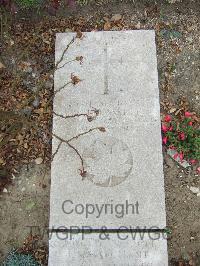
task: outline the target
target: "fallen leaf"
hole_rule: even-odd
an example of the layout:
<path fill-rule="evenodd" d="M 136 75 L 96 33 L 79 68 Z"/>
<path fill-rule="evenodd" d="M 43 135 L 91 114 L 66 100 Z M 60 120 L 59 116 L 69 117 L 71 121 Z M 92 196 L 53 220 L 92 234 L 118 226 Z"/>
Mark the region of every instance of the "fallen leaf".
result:
<path fill-rule="evenodd" d="M 140 29 L 141 27 L 141 25 L 139 21 L 135 26 L 136 29 Z"/>
<path fill-rule="evenodd" d="M 72 84 L 74 85 L 78 84 L 81 80 L 79 77 L 72 74 L 71 75 Z"/>
<path fill-rule="evenodd" d="M 110 22 L 106 22 L 104 25 L 104 30 L 107 31 L 111 29 L 111 25 Z"/>
<path fill-rule="evenodd" d="M 43 162 L 43 158 L 39 157 L 35 159 L 35 163 L 38 165 L 42 163 Z"/>
<path fill-rule="evenodd" d="M 13 46 L 14 44 L 14 42 L 11 38 L 10 43 L 10 45 Z"/>
<path fill-rule="evenodd" d="M 0 158 L 0 165 L 6 164 L 5 163 L 5 162 L 3 158 Z"/>
<path fill-rule="evenodd" d="M 109 21 L 109 18 L 107 17 L 103 17 L 104 21 L 107 22 Z"/>
<path fill-rule="evenodd" d="M 182 108 L 178 110 L 177 110 L 175 114 L 175 115 L 179 115 L 177 114 L 181 112 L 180 111 L 182 110 Z"/>
<path fill-rule="evenodd" d="M 4 64 L 0 62 L 0 69 L 6 68 L 5 67 L 5 65 Z"/>
<path fill-rule="evenodd" d="M 79 30 L 78 30 L 76 35 L 76 39 L 77 38 L 81 39 L 83 37 L 83 33 Z"/>
<path fill-rule="evenodd" d="M 195 114 L 193 117 L 193 119 L 197 122 L 199 122 L 200 120 Z"/>
<path fill-rule="evenodd" d="M 116 14 L 112 16 L 111 21 L 116 22 L 122 19 L 122 15 L 120 14 Z"/>
<path fill-rule="evenodd" d="M 5 187 L 3 190 L 3 193 L 8 193 L 8 191 Z"/>
<path fill-rule="evenodd" d="M 99 127 L 99 130 L 102 132 L 106 132 L 106 129 L 103 127 Z"/>
<path fill-rule="evenodd" d="M 172 108 L 168 111 L 171 113 L 174 113 L 176 110 L 176 108 Z"/>
<path fill-rule="evenodd" d="M 83 56 L 77 56 L 76 59 L 78 62 L 79 60 L 81 65 L 83 61 Z"/>
<path fill-rule="evenodd" d="M 28 144 L 26 143 L 24 143 L 24 148 L 27 149 L 28 149 Z"/>

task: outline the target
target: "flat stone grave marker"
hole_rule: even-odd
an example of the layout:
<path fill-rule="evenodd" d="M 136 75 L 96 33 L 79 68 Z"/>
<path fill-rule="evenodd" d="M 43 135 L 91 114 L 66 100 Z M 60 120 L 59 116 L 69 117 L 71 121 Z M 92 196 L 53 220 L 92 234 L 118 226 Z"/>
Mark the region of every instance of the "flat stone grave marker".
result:
<path fill-rule="evenodd" d="M 106 238 L 104 234 L 80 234 L 74 235 L 61 233 L 53 234 L 49 247 L 49 266 L 64 266 L 69 265 L 80 266 L 78 265 L 86 266 L 90 265 L 101 266 L 162 266 L 168 266 L 167 246 L 167 242 L 161 233 L 154 233 L 135 233 L 131 234 L 125 233 L 113 234 L 109 234 L 108 239 Z"/>
<path fill-rule="evenodd" d="M 166 227 L 165 206 L 160 121 L 158 81 L 154 31 L 122 31 L 120 32 L 95 32 L 85 33 L 81 36 L 76 36 L 76 33 L 57 34 L 55 59 L 56 60 L 54 106 L 52 154 L 53 154 L 51 177 L 50 230 L 55 229 L 50 233 L 49 250 L 49 266 L 82 265 L 96 265 L 167 266 L 167 242 L 161 230 Z M 77 233 L 82 229 L 87 229 L 93 233 Z"/>
<path fill-rule="evenodd" d="M 55 54 L 56 68 L 54 79 L 55 84 L 53 131 L 53 156 L 51 176 L 50 228 L 55 228 L 77 226 L 89 226 L 96 230 L 105 225 L 108 229 L 117 229 L 121 227 L 159 228 L 163 229 L 166 225 L 164 188 L 160 122 L 159 97 L 155 39 L 154 31 L 142 31 L 96 32 L 85 33 L 79 38 L 73 33 L 57 33 Z"/>

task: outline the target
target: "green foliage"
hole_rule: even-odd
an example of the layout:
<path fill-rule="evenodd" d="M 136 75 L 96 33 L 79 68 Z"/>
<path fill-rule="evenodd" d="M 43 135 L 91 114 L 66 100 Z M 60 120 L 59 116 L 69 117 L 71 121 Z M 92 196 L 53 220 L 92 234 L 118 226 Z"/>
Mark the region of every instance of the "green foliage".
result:
<path fill-rule="evenodd" d="M 3 262 L 2 266 L 37 266 L 41 265 L 30 255 L 27 255 L 18 253 L 14 250 L 15 251 L 11 251 L 4 262 Z"/>
<path fill-rule="evenodd" d="M 16 4 L 20 6 L 22 8 L 32 8 L 40 6 L 42 1 L 40 0 L 15 0 Z"/>
<path fill-rule="evenodd" d="M 99 5 L 106 4 L 110 2 L 109 0 L 76 0 L 77 3 L 82 6 L 90 4 L 94 4 Z M 118 0 L 119 1 L 123 1 L 122 0 Z M 115 2 L 115 1 L 113 1 L 111 2 Z M 117 0 L 116 0 L 116 3 L 117 1 Z"/>
<path fill-rule="evenodd" d="M 174 119 L 164 124 L 164 128 L 163 133 L 165 139 L 166 145 L 169 148 L 175 149 L 178 153 L 183 155 L 186 159 L 193 160 L 200 160 L 200 129 L 195 126 L 192 115 L 184 117 L 180 120 L 176 120 Z"/>
<path fill-rule="evenodd" d="M 92 0 L 77 0 L 76 2 L 80 5 L 82 6 L 85 5 L 89 4 L 91 1 Z"/>
<path fill-rule="evenodd" d="M 169 236 L 173 233 L 172 232 L 170 228 L 165 228 L 164 231 L 168 237 Z"/>

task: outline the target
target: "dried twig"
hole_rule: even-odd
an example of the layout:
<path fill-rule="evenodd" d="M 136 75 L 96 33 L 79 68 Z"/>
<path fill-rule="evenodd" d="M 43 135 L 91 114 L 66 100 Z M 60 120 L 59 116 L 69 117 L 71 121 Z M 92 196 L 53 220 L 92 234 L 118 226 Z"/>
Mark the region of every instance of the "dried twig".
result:
<path fill-rule="evenodd" d="M 80 159 L 81 163 L 81 173 L 82 171 L 85 172 L 84 168 L 84 164 L 83 159 L 81 155 L 77 149 L 66 140 L 60 137 L 53 133 L 51 134 L 56 138 L 61 141 L 60 147 L 62 143 L 64 143 L 68 145 L 69 147 L 73 149 Z M 59 148 L 58 148 L 56 153 L 58 152 Z"/>
<path fill-rule="evenodd" d="M 53 136 L 59 140 L 60 142 L 54 154 L 53 155 L 53 159 L 58 152 L 62 144 L 63 143 L 67 144 L 69 147 L 73 149 L 78 156 L 81 162 L 80 176 L 81 174 L 82 178 L 84 178 L 86 174 L 86 172 L 84 168 L 84 164 L 83 159 L 77 148 L 76 148 L 71 144 L 70 143 L 72 140 L 77 139 L 81 136 L 85 135 L 95 130 L 98 130 L 102 132 L 105 132 L 105 128 L 103 127 L 95 127 L 97 128 L 93 128 L 85 132 L 81 133 L 76 136 L 71 138 L 72 139 L 66 140 L 60 137 L 53 133 L 52 132 L 52 136 Z"/>
<path fill-rule="evenodd" d="M 85 132 L 81 133 L 76 136 L 75 136 L 68 140 L 68 142 L 69 142 L 80 137 L 81 136 L 85 135 L 95 130 L 99 130 L 103 132 L 102 128 L 104 127 L 94 127 L 96 128 L 92 128 Z"/>
<path fill-rule="evenodd" d="M 69 44 L 67 46 L 64 50 L 62 54 L 60 59 L 58 60 L 55 66 L 55 72 L 57 70 L 58 66 L 62 61 L 64 57 L 65 53 L 66 53 L 70 46 L 75 40 L 75 38 L 73 37 Z"/>
<path fill-rule="evenodd" d="M 51 161 L 53 161 L 53 160 L 55 156 L 58 152 L 63 142 L 61 140 L 59 144 L 60 145 L 58 145 L 56 150 L 52 155 Z"/>

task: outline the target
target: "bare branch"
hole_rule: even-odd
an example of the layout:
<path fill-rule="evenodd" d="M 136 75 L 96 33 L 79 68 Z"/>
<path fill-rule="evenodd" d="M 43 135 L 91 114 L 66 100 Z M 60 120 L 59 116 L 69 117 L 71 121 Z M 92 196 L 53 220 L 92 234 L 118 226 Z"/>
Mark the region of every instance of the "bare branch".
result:
<path fill-rule="evenodd" d="M 55 66 L 55 70 L 57 70 L 58 66 L 62 61 L 64 57 L 65 53 L 66 53 L 70 46 L 75 40 L 75 38 L 73 37 L 69 44 L 67 46 L 64 50 L 61 56 L 61 57 L 57 62 Z"/>
<path fill-rule="evenodd" d="M 65 115 L 57 114 L 54 110 L 53 113 L 54 115 L 60 117 L 64 119 L 73 118 L 77 117 L 86 116 L 88 121 L 90 122 L 96 118 L 99 114 L 99 110 L 97 110 L 96 108 L 94 109 L 89 112 L 88 110 L 88 113 L 83 113 L 71 115 Z"/>
<path fill-rule="evenodd" d="M 94 127 L 96 128 L 92 128 L 85 132 L 81 133 L 76 136 L 72 137 L 71 139 L 67 140 L 69 142 L 80 137 L 81 136 L 85 135 L 95 130 L 98 130 L 103 131 L 101 129 L 104 127 Z"/>
<path fill-rule="evenodd" d="M 87 173 L 84 168 L 84 162 L 82 157 L 78 150 L 79 149 L 76 149 L 71 143 L 70 145 L 70 141 L 71 141 L 78 138 L 79 137 L 89 133 L 90 132 L 92 132 L 94 130 L 98 130 L 102 132 L 105 132 L 105 128 L 103 127 L 95 127 L 97 128 L 93 128 L 76 136 L 71 138 L 72 139 L 66 140 L 60 137 L 53 133 L 52 132 L 52 136 L 53 136 L 59 140 L 60 140 L 60 142 L 53 156 L 54 159 L 55 155 L 56 154 L 57 154 L 62 144 L 63 143 L 67 144 L 69 147 L 73 149 L 78 156 L 81 162 L 81 169 L 78 170 L 80 170 L 80 174 L 82 177 L 83 180 L 86 176 L 86 172 Z"/>
<path fill-rule="evenodd" d="M 56 138 L 62 142 L 60 143 L 64 143 L 66 144 L 71 148 L 73 149 L 80 159 L 81 163 L 81 173 L 86 171 L 84 169 L 84 164 L 83 159 L 81 155 L 77 149 L 66 140 L 60 137 L 53 133 L 51 134 Z M 61 144 L 60 145 L 61 147 Z M 59 148 L 58 149 L 59 151 Z"/>
<path fill-rule="evenodd" d="M 55 90 L 53 97 L 54 98 L 57 93 L 64 89 L 67 85 L 72 84 L 72 81 L 68 81 L 67 83 L 62 86 L 57 90 Z"/>
<path fill-rule="evenodd" d="M 74 59 L 69 61 L 68 61 L 62 65 L 62 66 L 57 68 L 56 70 L 58 70 L 62 68 L 69 63 L 76 61 L 78 60 Z"/>
<path fill-rule="evenodd" d="M 77 117 L 84 116 L 88 117 L 88 114 L 87 113 L 83 113 L 71 115 L 64 115 L 58 114 L 54 111 L 53 110 L 53 114 L 64 119 L 73 118 Z"/>
<path fill-rule="evenodd" d="M 53 160 L 55 156 L 58 152 L 63 142 L 61 140 L 59 144 L 60 145 L 58 145 L 56 150 L 52 155 L 51 161 L 53 161 Z"/>

